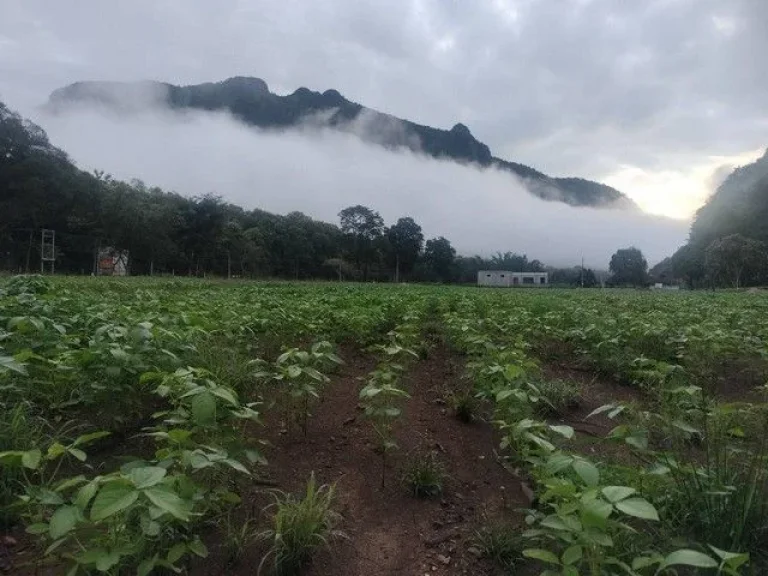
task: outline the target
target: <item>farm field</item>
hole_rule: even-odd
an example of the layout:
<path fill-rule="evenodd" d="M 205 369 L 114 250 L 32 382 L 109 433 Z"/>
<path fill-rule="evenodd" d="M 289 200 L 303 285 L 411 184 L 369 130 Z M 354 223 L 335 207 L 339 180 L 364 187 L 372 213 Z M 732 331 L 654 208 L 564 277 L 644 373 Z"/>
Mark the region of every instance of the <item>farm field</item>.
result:
<path fill-rule="evenodd" d="M 768 572 L 768 297 L 758 293 L 670 293 L 611 290 L 505 290 L 442 286 L 231 282 L 144 278 L 119 279 L 15 277 L 0 280 L 0 568 L 10 574 L 306 574 L 315 576 L 481 574 L 763 574 Z"/>

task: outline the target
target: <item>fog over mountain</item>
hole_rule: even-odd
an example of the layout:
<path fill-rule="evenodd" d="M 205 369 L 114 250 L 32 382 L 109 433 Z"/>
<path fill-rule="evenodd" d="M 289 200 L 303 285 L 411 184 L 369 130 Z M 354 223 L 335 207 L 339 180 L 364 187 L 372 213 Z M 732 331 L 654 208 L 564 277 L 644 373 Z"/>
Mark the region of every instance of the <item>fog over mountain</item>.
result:
<path fill-rule="evenodd" d="M 128 116 L 82 106 L 59 115 L 39 111 L 32 117 L 46 129 L 52 142 L 66 151 L 84 169 L 102 169 L 124 179 L 136 178 L 189 196 L 213 192 L 247 208 L 260 208 L 281 213 L 297 210 L 319 219 L 337 223 L 340 208 L 361 203 L 379 211 L 389 224 L 402 215 L 412 216 L 423 226 L 426 237 L 441 235 L 450 239 L 461 254 L 488 254 L 498 251 L 518 251 L 553 265 L 579 264 L 583 255 L 588 266 L 606 268 L 611 254 L 619 247 L 633 245 L 642 249 L 651 264 L 665 257 L 685 241 L 688 222 L 634 212 L 578 207 L 537 199 L 506 172 L 443 161 L 406 151 L 388 151 L 346 133 L 308 126 L 299 131 L 275 132 L 248 127 L 225 113 L 199 112 L 171 112 L 160 109 Z"/>

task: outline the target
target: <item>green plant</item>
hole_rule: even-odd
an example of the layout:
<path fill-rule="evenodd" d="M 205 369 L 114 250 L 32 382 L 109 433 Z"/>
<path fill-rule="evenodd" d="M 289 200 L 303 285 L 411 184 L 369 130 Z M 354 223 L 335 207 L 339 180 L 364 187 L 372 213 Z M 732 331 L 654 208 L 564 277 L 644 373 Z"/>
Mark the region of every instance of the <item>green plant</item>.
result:
<path fill-rule="evenodd" d="M 524 547 L 524 542 L 519 527 L 503 523 L 492 523 L 475 532 L 473 539 L 473 545 L 477 547 L 483 556 L 489 559 L 504 570 L 511 572 L 522 558 L 522 551 Z"/>
<path fill-rule="evenodd" d="M 410 396 L 398 386 L 400 375 L 398 371 L 389 366 L 381 366 L 376 370 L 371 372 L 365 386 L 361 389 L 359 397 L 364 410 L 364 414 L 371 422 L 378 441 L 378 446 L 382 459 L 382 469 L 381 484 L 384 488 L 385 481 L 387 453 L 397 447 L 393 438 L 392 429 L 394 422 L 401 416 L 401 410 L 397 404 L 401 400 Z"/>
<path fill-rule="evenodd" d="M 275 501 L 269 508 L 274 510 L 272 528 L 261 533 L 260 537 L 269 543 L 269 550 L 260 563 L 258 570 L 259 575 L 266 564 L 270 564 L 276 575 L 295 575 L 309 559 L 317 548 L 328 546 L 331 538 L 344 535 L 336 529 L 341 517 L 332 509 L 336 488 L 332 485 L 324 485 L 318 486 L 313 472 L 307 484 L 304 494 L 300 497 L 280 492 L 275 493 Z"/>
<path fill-rule="evenodd" d="M 238 565 L 246 551 L 261 538 L 261 532 L 258 527 L 258 519 L 248 512 L 238 515 L 238 509 L 228 509 L 224 515 L 220 525 L 223 531 L 223 546 L 226 552 L 227 562 L 231 565 Z"/>
<path fill-rule="evenodd" d="M 32 405 L 28 402 L 22 401 L 12 406 L 5 403 L 0 403 L 0 452 L 27 451 L 41 445 L 44 439 L 44 433 L 45 421 L 32 414 Z M 0 528 L 7 529 L 19 520 L 19 507 L 14 505 L 18 491 L 23 488 L 23 472 L 19 467 L 5 466 L 0 466 Z"/>
<path fill-rule="evenodd" d="M 670 513 L 679 526 L 689 531 L 699 540 L 727 550 L 750 552 L 752 559 L 763 567 L 768 566 L 768 558 L 763 545 L 768 534 L 768 424 L 765 413 L 761 411 L 761 424 L 746 438 L 744 428 L 751 411 L 748 407 L 721 406 L 713 409 L 708 413 L 702 435 L 703 458 L 686 458 L 684 454 L 672 455 L 664 453 L 659 455 L 661 469 L 667 471 L 675 486 L 667 501 Z"/>
<path fill-rule="evenodd" d="M 378 448 L 382 458 L 382 464 L 381 487 L 385 486 L 387 454 L 398 446 L 393 437 L 393 425 L 402 413 L 397 403 L 410 396 L 407 392 L 399 387 L 405 366 L 396 360 L 402 358 L 406 360 L 418 357 L 413 351 L 400 345 L 396 341 L 386 345 L 374 346 L 374 350 L 379 351 L 384 358 L 375 370 L 370 373 L 365 385 L 359 393 L 359 398 L 364 410 L 364 415 L 371 422 L 378 441 Z"/>
<path fill-rule="evenodd" d="M 465 423 L 472 423 L 476 419 L 479 406 L 479 402 L 469 389 L 452 394 L 449 398 L 449 403 L 453 412 L 458 419 Z"/>
<path fill-rule="evenodd" d="M 329 378 L 321 371 L 343 362 L 333 351 L 333 347 L 329 342 L 321 341 L 313 345 L 309 351 L 301 350 L 297 348 L 290 348 L 281 354 L 275 362 L 272 372 L 259 371 L 254 375 L 259 378 L 267 377 L 283 385 L 288 393 L 289 401 L 289 410 L 293 420 L 299 424 L 305 437 L 307 436 L 307 428 L 311 402 L 319 397 L 320 387 L 329 382 Z"/>
<path fill-rule="evenodd" d="M 601 576 L 608 566 L 624 567 L 630 564 L 615 555 L 614 546 L 617 534 L 634 530 L 619 517 L 624 516 L 650 521 L 658 521 L 659 517 L 655 508 L 646 500 L 637 496 L 635 488 L 623 486 L 600 486 L 600 474 L 598 468 L 588 460 L 556 451 L 538 465 L 537 472 L 540 477 L 539 484 L 543 489 L 539 497 L 546 511 L 531 510 L 526 518 L 526 522 L 531 528 L 524 533 L 525 537 L 534 541 L 540 547 L 524 549 L 523 555 L 557 567 L 558 573 L 564 576 L 576 575 L 583 572 L 592 576 Z"/>
<path fill-rule="evenodd" d="M 536 383 L 536 388 L 544 401 L 538 403 L 538 409 L 545 414 L 553 412 L 557 414 L 560 414 L 579 405 L 581 398 L 581 392 L 579 386 L 575 383 L 563 380 L 556 379 L 554 380 L 543 380 Z"/>
<path fill-rule="evenodd" d="M 418 498 L 431 498 L 439 496 L 443 491 L 443 487 L 446 476 L 444 467 L 434 451 L 429 453 L 416 455 L 410 459 L 405 468 L 402 479 L 404 484 L 413 495 Z"/>

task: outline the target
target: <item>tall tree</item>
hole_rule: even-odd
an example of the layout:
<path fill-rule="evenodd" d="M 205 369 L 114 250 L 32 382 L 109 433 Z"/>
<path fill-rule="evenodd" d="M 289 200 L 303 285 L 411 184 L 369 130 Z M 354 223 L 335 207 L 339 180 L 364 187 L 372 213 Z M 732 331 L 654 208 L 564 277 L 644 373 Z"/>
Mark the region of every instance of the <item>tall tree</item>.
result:
<path fill-rule="evenodd" d="M 441 236 L 434 239 L 427 240 L 425 248 L 424 257 L 425 262 L 434 276 L 442 282 L 447 282 L 451 280 L 454 261 L 456 253 L 449 240 Z"/>
<path fill-rule="evenodd" d="M 423 246 L 424 239 L 421 227 L 410 217 L 405 217 L 398 219 L 396 223 L 388 229 L 387 234 L 389 241 L 392 259 L 394 260 L 395 274 L 395 282 L 399 282 L 401 271 L 406 274 L 411 272 L 418 259 Z"/>
<path fill-rule="evenodd" d="M 355 205 L 344 209 L 339 213 L 341 230 L 347 239 L 350 253 L 358 267 L 363 269 L 363 278 L 367 281 L 370 264 L 376 259 L 375 240 L 383 236 L 384 226 L 383 220 L 379 213 L 361 205 Z"/>
<path fill-rule="evenodd" d="M 609 267 L 613 275 L 612 280 L 614 284 L 638 286 L 645 285 L 647 281 L 647 272 L 648 268 L 647 263 L 641 251 L 633 246 L 629 248 L 620 249 L 612 256 Z"/>
<path fill-rule="evenodd" d="M 715 283 L 729 282 L 734 288 L 740 288 L 746 276 L 754 278 L 764 273 L 767 261 L 766 250 L 766 245 L 762 242 L 745 237 L 740 234 L 733 234 L 713 241 L 705 250 L 705 266 L 710 277 Z"/>

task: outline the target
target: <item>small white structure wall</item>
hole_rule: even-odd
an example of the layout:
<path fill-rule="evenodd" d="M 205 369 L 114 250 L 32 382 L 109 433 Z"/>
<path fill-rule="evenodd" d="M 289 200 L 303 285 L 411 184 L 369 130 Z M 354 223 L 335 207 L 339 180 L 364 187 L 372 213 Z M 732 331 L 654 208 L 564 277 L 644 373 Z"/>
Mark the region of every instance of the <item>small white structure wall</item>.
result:
<path fill-rule="evenodd" d="M 515 272 L 499 270 L 482 270 L 478 272 L 478 286 L 511 287 L 545 287 L 549 285 L 548 280 L 548 273 L 544 272 Z"/>

